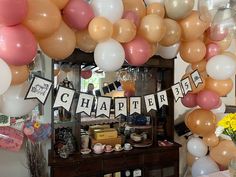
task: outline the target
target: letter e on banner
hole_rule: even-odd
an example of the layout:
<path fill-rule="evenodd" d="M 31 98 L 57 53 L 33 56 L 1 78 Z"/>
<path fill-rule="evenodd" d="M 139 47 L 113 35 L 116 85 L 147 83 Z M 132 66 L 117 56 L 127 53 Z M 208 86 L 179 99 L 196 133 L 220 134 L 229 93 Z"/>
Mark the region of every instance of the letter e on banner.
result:
<path fill-rule="evenodd" d="M 151 95 L 145 95 L 144 98 L 147 111 L 148 112 L 151 110 L 157 110 L 157 108 L 155 99 L 155 95 L 153 94 L 149 94 Z"/>

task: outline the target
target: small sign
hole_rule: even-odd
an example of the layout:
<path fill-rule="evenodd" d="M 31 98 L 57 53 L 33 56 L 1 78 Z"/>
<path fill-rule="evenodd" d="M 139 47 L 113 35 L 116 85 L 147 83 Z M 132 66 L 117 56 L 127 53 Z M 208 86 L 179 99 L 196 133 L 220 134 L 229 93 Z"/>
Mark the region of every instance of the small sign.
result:
<path fill-rule="evenodd" d="M 196 88 L 197 88 L 199 84 L 203 83 L 202 79 L 198 71 L 199 70 L 195 70 L 192 74 L 191 72 L 191 78 Z"/>
<path fill-rule="evenodd" d="M 50 90 L 52 86 L 52 82 L 49 80 L 44 78 L 38 77 L 40 76 L 35 76 L 33 79 L 25 97 L 25 99 L 35 99 L 39 100 L 42 104 L 46 104 L 45 103 L 49 94 Z"/>
<path fill-rule="evenodd" d="M 179 98 L 183 98 L 183 93 L 181 88 L 180 83 L 178 83 L 176 84 L 171 87 L 175 100 L 175 102 L 177 102 Z"/>
<path fill-rule="evenodd" d="M 117 117 L 121 115 L 127 116 L 127 111 L 128 113 L 127 106 L 127 98 L 116 98 L 114 99 L 115 103 L 115 117 Z"/>
<path fill-rule="evenodd" d="M 141 114 L 141 97 L 130 97 L 130 115 L 132 115 L 136 113 L 139 114 Z"/>
<path fill-rule="evenodd" d="M 95 98 L 94 97 L 93 95 L 84 93 L 80 93 L 78 102 L 76 110 L 76 113 L 81 113 L 83 112 L 89 116 L 91 115 L 93 103 Z"/>
<path fill-rule="evenodd" d="M 144 96 L 145 103 L 147 111 L 148 112 L 152 110 L 157 110 L 157 108 L 154 94 L 152 94 Z"/>
<path fill-rule="evenodd" d="M 162 91 L 161 91 L 157 93 L 158 101 L 159 108 L 160 108 L 164 105 L 168 105 L 168 102 L 166 90 Z"/>
<path fill-rule="evenodd" d="M 183 89 L 185 95 L 189 92 L 193 91 L 192 90 L 192 87 L 190 82 L 190 78 L 188 77 L 182 80 L 181 81 L 181 85 Z"/>
<path fill-rule="evenodd" d="M 104 115 L 105 116 L 109 118 L 110 114 L 111 102 L 111 97 L 98 97 L 97 103 L 96 116 L 97 117 Z"/>
<path fill-rule="evenodd" d="M 0 126 L 10 126 L 10 117 L 2 114 L 0 114 Z"/>

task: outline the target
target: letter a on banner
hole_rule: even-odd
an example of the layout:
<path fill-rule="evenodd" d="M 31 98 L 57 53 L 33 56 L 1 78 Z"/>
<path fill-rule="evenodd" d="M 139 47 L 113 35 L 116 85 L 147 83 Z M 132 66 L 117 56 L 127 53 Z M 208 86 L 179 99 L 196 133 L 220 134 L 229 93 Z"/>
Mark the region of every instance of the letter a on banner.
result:
<path fill-rule="evenodd" d="M 91 116 L 93 102 L 94 100 L 94 96 L 90 94 L 82 93 L 80 93 L 78 102 L 76 110 L 76 113 L 80 113 L 83 112 L 89 116 Z"/>
<path fill-rule="evenodd" d="M 171 87 L 175 100 L 175 102 L 177 102 L 179 98 L 183 98 L 183 93 L 181 88 L 180 83 L 178 83 L 176 84 Z"/>
<path fill-rule="evenodd" d="M 189 77 L 186 78 L 182 80 L 181 79 L 181 84 L 185 95 L 189 92 L 193 91 L 192 90 L 192 88 Z"/>
<path fill-rule="evenodd" d="M 157 110 L 156 102 L 155 99 L 155 95 L 153 94 L 149 94 L 151 95 L 145 95 L 144 98 L 147 111 L 148 112 L 152 110 Z"/>
<path fill-rule="evenodd" d="M 141 114 L 141 97 L 130 97 L 130 115 L 134 114 L 135 113 Z"/>
<path fill-rule="evenodd" d="M 199 84 L 203 83 L 203 82 L 199 73 L 198 70 L 195 70 L 195 71 L 191 73 L 191 77 L 194 84 L 196 88 L 197 88 Z"/>
<path fill-rule="evenodd" d="M 55 100 L 53 108 L 62 107 L 66 109 L 68 111 L 69 111 L 72 103 L 74 94 L 75 94 L 75 90 L 65 87 L 59 86 L 58 92 L 56 98 L 56 100 Z"/>
<path fill-rule="evenodd" d="M 110 114 L 111 101 L 111 97 L 98 97 L 97 103 L 96 116 L 97 117 L 102 116 L 100 115 L 104 115 L 109 118 Z"/>
<path fill-rule="evenodd" d="M 157 93 L 159 108 L 160 108 L 164 105 L 168 105 L 168 102 L 166 90 L 162 91 L 161 91 Z"/>
<path fill-rule="evenodd" d="M 116 98 L 114 99 L 115 103 L 115 117 L 119 117 L 117 116 L 122 115 L 127 116 L 127 111 L 128 113 L 127 108 L 127 98 Z"/>

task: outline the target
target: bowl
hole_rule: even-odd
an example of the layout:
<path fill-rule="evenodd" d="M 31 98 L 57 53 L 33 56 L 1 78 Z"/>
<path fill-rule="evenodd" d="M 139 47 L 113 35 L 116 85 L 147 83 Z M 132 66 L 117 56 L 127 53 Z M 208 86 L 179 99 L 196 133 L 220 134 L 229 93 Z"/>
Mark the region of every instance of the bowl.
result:
<path fill-rule="evenodd" d="M 81 149 L 81 154 L 86 155 L 84 154 L 89 154 L 91 151 L 91 149 Z"/>

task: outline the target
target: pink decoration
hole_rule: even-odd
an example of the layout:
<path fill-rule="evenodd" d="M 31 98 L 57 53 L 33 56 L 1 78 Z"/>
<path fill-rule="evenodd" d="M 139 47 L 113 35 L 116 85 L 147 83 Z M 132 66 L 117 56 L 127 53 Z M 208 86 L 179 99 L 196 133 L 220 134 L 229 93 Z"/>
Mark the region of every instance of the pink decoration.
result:
<path fill-rule="evenodd" d="M 197 106 L 196 97 L 197 97 L 196 94 L 188 93 L 181 99 L 182 104 L 186 107 L 191 108 L 192 108 L 196 106 Z"/>
<path fill-rule="evenodd" d="M 35 39 L 33 35 L 27 28 L 22 25 L 15 25 L 17 26 L 8 27 L 4 27 L 0 28 L 0 56 L 3 60 L 9 64 L 15 65 L 17 66 L 26 65 L 32 62 L 32 61 L 36 55 L 37 49 L 37 44 Z"/>
<path fill-rule="evenodd" d="M 81 30 L 86 29 L 89 23 L 94 17 L 94 13 L 92 8 L 86 1 L 82 0 L 70 0 L 69 2 L 63 10 L 63 18 L 65 21 L 69 26 L 78 30 Z"/>
<path fill-rule="evenodd" d="M 21 147 L 23 142 L 23 138 L 24 136 L 22 132 L 13 128 L 9 127 L 0 127 L 0 147 L 11 151 L 15 151 L 15 152 L 19 151 Z"/>
<path fill-rule="evenodd" d="M 92 71 L 90 70 L 82 70 L 81 73 L 81 77 L 84 79 L 89 79 L 92 75 Z"/>
<path fill-rule="evenodd" d="M 220 50 L 220 46 L 218 44 L 214 43 L 209 43 L 206 47 L 207 49 L 205 58 L 207 59 L 205 60 L 208 60 L 212 57 L 219 54 L 221 49 Z"/>
<path fill-rule="evenodd" d="M 150 44 L 144 39 L 141 37 L 137 36 L 136 38 L 129 42 L 124 44 L 123 45 L 125 52 L 125 57 L 127 62 L 131 65 L 136 66 L 140 66 L 147 62 L 150 57 L 152 52 Z"/>
<path fill-rule="evenodd" d="M 1 0 L 0 3 L 0 24 L 7 26 L 11 26 L 16 25 L 22 22 L 25 17 L 26 17 L 28 8 L 27 1 L 28 0 Z"/>
<path fill-rule="evenodd" d="M 140 23 L 140 19 L 138 15 L 133 11 L 128 11 L 124 12 L 122 19 L 123 17 L 123 19 L 127 19 L 133 22 L 136 26 L 137 27 L 138 27 Z"/>
<path fill-rule="evenodd" d="M 224 39 L 228 34 L 228 29 L 222 27 L 218 25 L 211 27 L 208 29 L 208 34 L 210 39 L 214 41 L 220 41 Z"/>
<path fill-rule="evenodd" d="M 197 103 L 201 108 L 209 110 L 216 108 L 219 104 L 220 100 L 220 98 L 215 92 L 207 90 L 204 90 L 200 91 L 197 95 L 197 99 L 196 97 Z"/>

